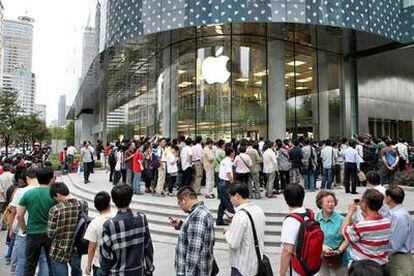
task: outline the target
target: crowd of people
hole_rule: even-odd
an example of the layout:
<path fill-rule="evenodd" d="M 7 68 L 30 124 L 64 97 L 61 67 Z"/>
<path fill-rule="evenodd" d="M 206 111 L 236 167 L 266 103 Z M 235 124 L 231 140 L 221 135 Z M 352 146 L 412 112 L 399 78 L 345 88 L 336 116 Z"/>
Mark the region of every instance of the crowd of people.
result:
<path fill-rule="evenodd" d="M 179 231 L 175 254 L 175 275 L 183 276 L 198 275 L 221 275 L 214 254 L 216 227 L 223 225 L 223 236 L 229 247 L 229 266 L 232 276 L 254 276 L 266 262 L 281 275 L 365 275 L 371 273 L 375 275 L 414 275 L 414 225 L 408 210 L 402 206 L 406 194 L 399 184 L 408 178 L 394 177 L 396 171 L 409 169 L 409 147 L 401 140 L 394 144 L 389 138 L 377 144 L 369 138 L 343 139 L 339 145 L 329 140 L 317 143 L 307 139 L 266 142 L 262 139 L 258 142 L 244 140 L 229 142 L 183 138 L 173 140 L 157 137 L 152 139 L 144 137 L 137 141 L 119 142 L 102 148 L 101 159 L 105 158 L 109 167 L 110 180 L 114 185 L 110 193 L 103 191 L 95 194 L 94 207 L 99 214 L 90 222 L 87 202 L 72 197 L 65 183 L 57 181 L 50 161 L 34 162 L 19 158 L 2 160 L 0 174 L 0 198 L 5 210 L 2 216 L 6 223 L 7 235 L 6 262 L 15 275 L 63 275 L 78 275 L 83 273 L 97 275 L 153 275 L 156 270 L 150 229 L 144 213 L 131 210 L 130 205 L 134 194 L 151 193 L 155 196 L 176 196 L 180 208 L 189 216 L 184 220 L 170 216 L 171 231 Z M 254 199 L 265 197 L 273 198 L 282 195 L 291 213 L 283 221 L 281 233 L 281 251 L 279 269 L 263 255 L 266 215 Z M 357 194 L 356 185 L 368 186 L 365 192 L 350 202 L 345 217 L 334 210 L 339 200 L 332 188 L 344 186 L 346 193 Z M 87 186 L 97 150 L 92 147 L 90 142 L 85 142 L 80 152 L 83 161 L 84 179 Z M 215 218 L 200 198 L 215 198 L 214 187 L 220 204 Z M 319 212 L 303 207 L 305 191 L 316 191 L 315 200 Z M 87 267 L 81 270 L 81 257 L 87 258 Z M 322 177 L 321 187 L 315 187 L 319 173 Z M 116 205 L 117 213 L 111 212 L 111 201 Z"/>

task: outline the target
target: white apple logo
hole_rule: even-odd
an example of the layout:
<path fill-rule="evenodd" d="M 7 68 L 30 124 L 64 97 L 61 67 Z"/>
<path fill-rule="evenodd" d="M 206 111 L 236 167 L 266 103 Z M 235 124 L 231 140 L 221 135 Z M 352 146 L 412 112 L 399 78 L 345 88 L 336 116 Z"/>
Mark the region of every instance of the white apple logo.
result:
<path fill-rule="evenodd" d="M 212 84 L 217 83 L 224 84 L 229 78 L 231 73 L 227 70 L 226 66 L 228 61 L 229 61 L 229 57 L 222 55 L 223 56 L 215 57 L 209 57 L 204 60 L 202 64 L 202 75 L 204 79 L 208 84 Z"/>

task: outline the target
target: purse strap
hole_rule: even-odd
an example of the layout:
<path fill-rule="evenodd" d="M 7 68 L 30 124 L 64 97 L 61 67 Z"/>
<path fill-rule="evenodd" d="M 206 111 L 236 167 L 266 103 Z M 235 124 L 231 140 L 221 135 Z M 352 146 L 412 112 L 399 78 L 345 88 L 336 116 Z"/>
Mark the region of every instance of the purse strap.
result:
<path fill-rule="evenodd" d="M 253 237 L 254 237 L 255 249 L 259 265 L 261 263 L 262 259 L 260 252 L 259 244 L 256 231 L 254 222 L 252 217 L 250 213 L 245 209 L 240 209 L 246 213 L 250 221 L 252 227 Z"/>

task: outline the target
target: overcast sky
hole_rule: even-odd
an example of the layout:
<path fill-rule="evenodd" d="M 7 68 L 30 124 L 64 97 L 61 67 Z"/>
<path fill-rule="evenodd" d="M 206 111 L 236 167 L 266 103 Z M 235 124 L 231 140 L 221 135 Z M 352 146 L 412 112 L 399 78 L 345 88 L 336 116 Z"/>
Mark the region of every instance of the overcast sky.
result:
<path fill-rule="evenodd" d="M 1 0 L 4 6 L 4 19 L 17 19 L 18 16 L 27 14 L 35 20 L 34 26 L 33 65 L 32 71 L 36 74 L 36 103 L 47 104 L 47 122 L 57 119 L 59 95 L 67 94 L 67 105 L 71 104 L 77 92 L 81 68 L 82 44 L 82 38 L 83 28 L 86 26 L 89 13 L 93 19 L 95 10 L 96 0 Z M 90 23 L 94 25 L 94 20 Z"/>

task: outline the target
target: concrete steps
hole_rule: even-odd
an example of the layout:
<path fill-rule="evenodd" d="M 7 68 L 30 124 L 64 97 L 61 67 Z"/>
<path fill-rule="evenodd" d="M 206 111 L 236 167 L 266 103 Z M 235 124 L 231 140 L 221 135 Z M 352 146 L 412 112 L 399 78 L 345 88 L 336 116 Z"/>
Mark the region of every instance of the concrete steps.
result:
<path fill-rule="evenodd" d="M 154 241 L 171 244 L 176 244 L 179 232 L 172 228 L 169 222 L 169 217 L 173 216 L 184 220 L 188 216 L 179 207 L 160 202 L 161 198 L 153 197 L 147 197 L 145 198 L 134 195 L 131 205 L 132 210 L 142 212 L 146 214 L 151 232 L 151 236 Z M 280 253 L 280 238 L 283 219 L 286 215 L 279 213 L 271 213 L 266 213 L 265 238 L 265 253 Z M 94 206 L 93 200 L 96 192 L 88 189 L 88 187 L 80 184 L 77 184 L 72 181 L 65 181 L 69 187 L 71 193 L 74 197 L 87 201 L 89 208 L 89 214 L 93 219 L 98 213 Z M 228 250 L 228 246 L 223 235 L 223 226 L 215 226 L 215 239 L 216 237 L 215 249 Z M 213 217 L 217 216 L 217 209 L 212 210 Z M 114 204 L 111 204 L 115 213 L 116 208 Z M 157 201 L 148 201 L 155 199 Z"/>

